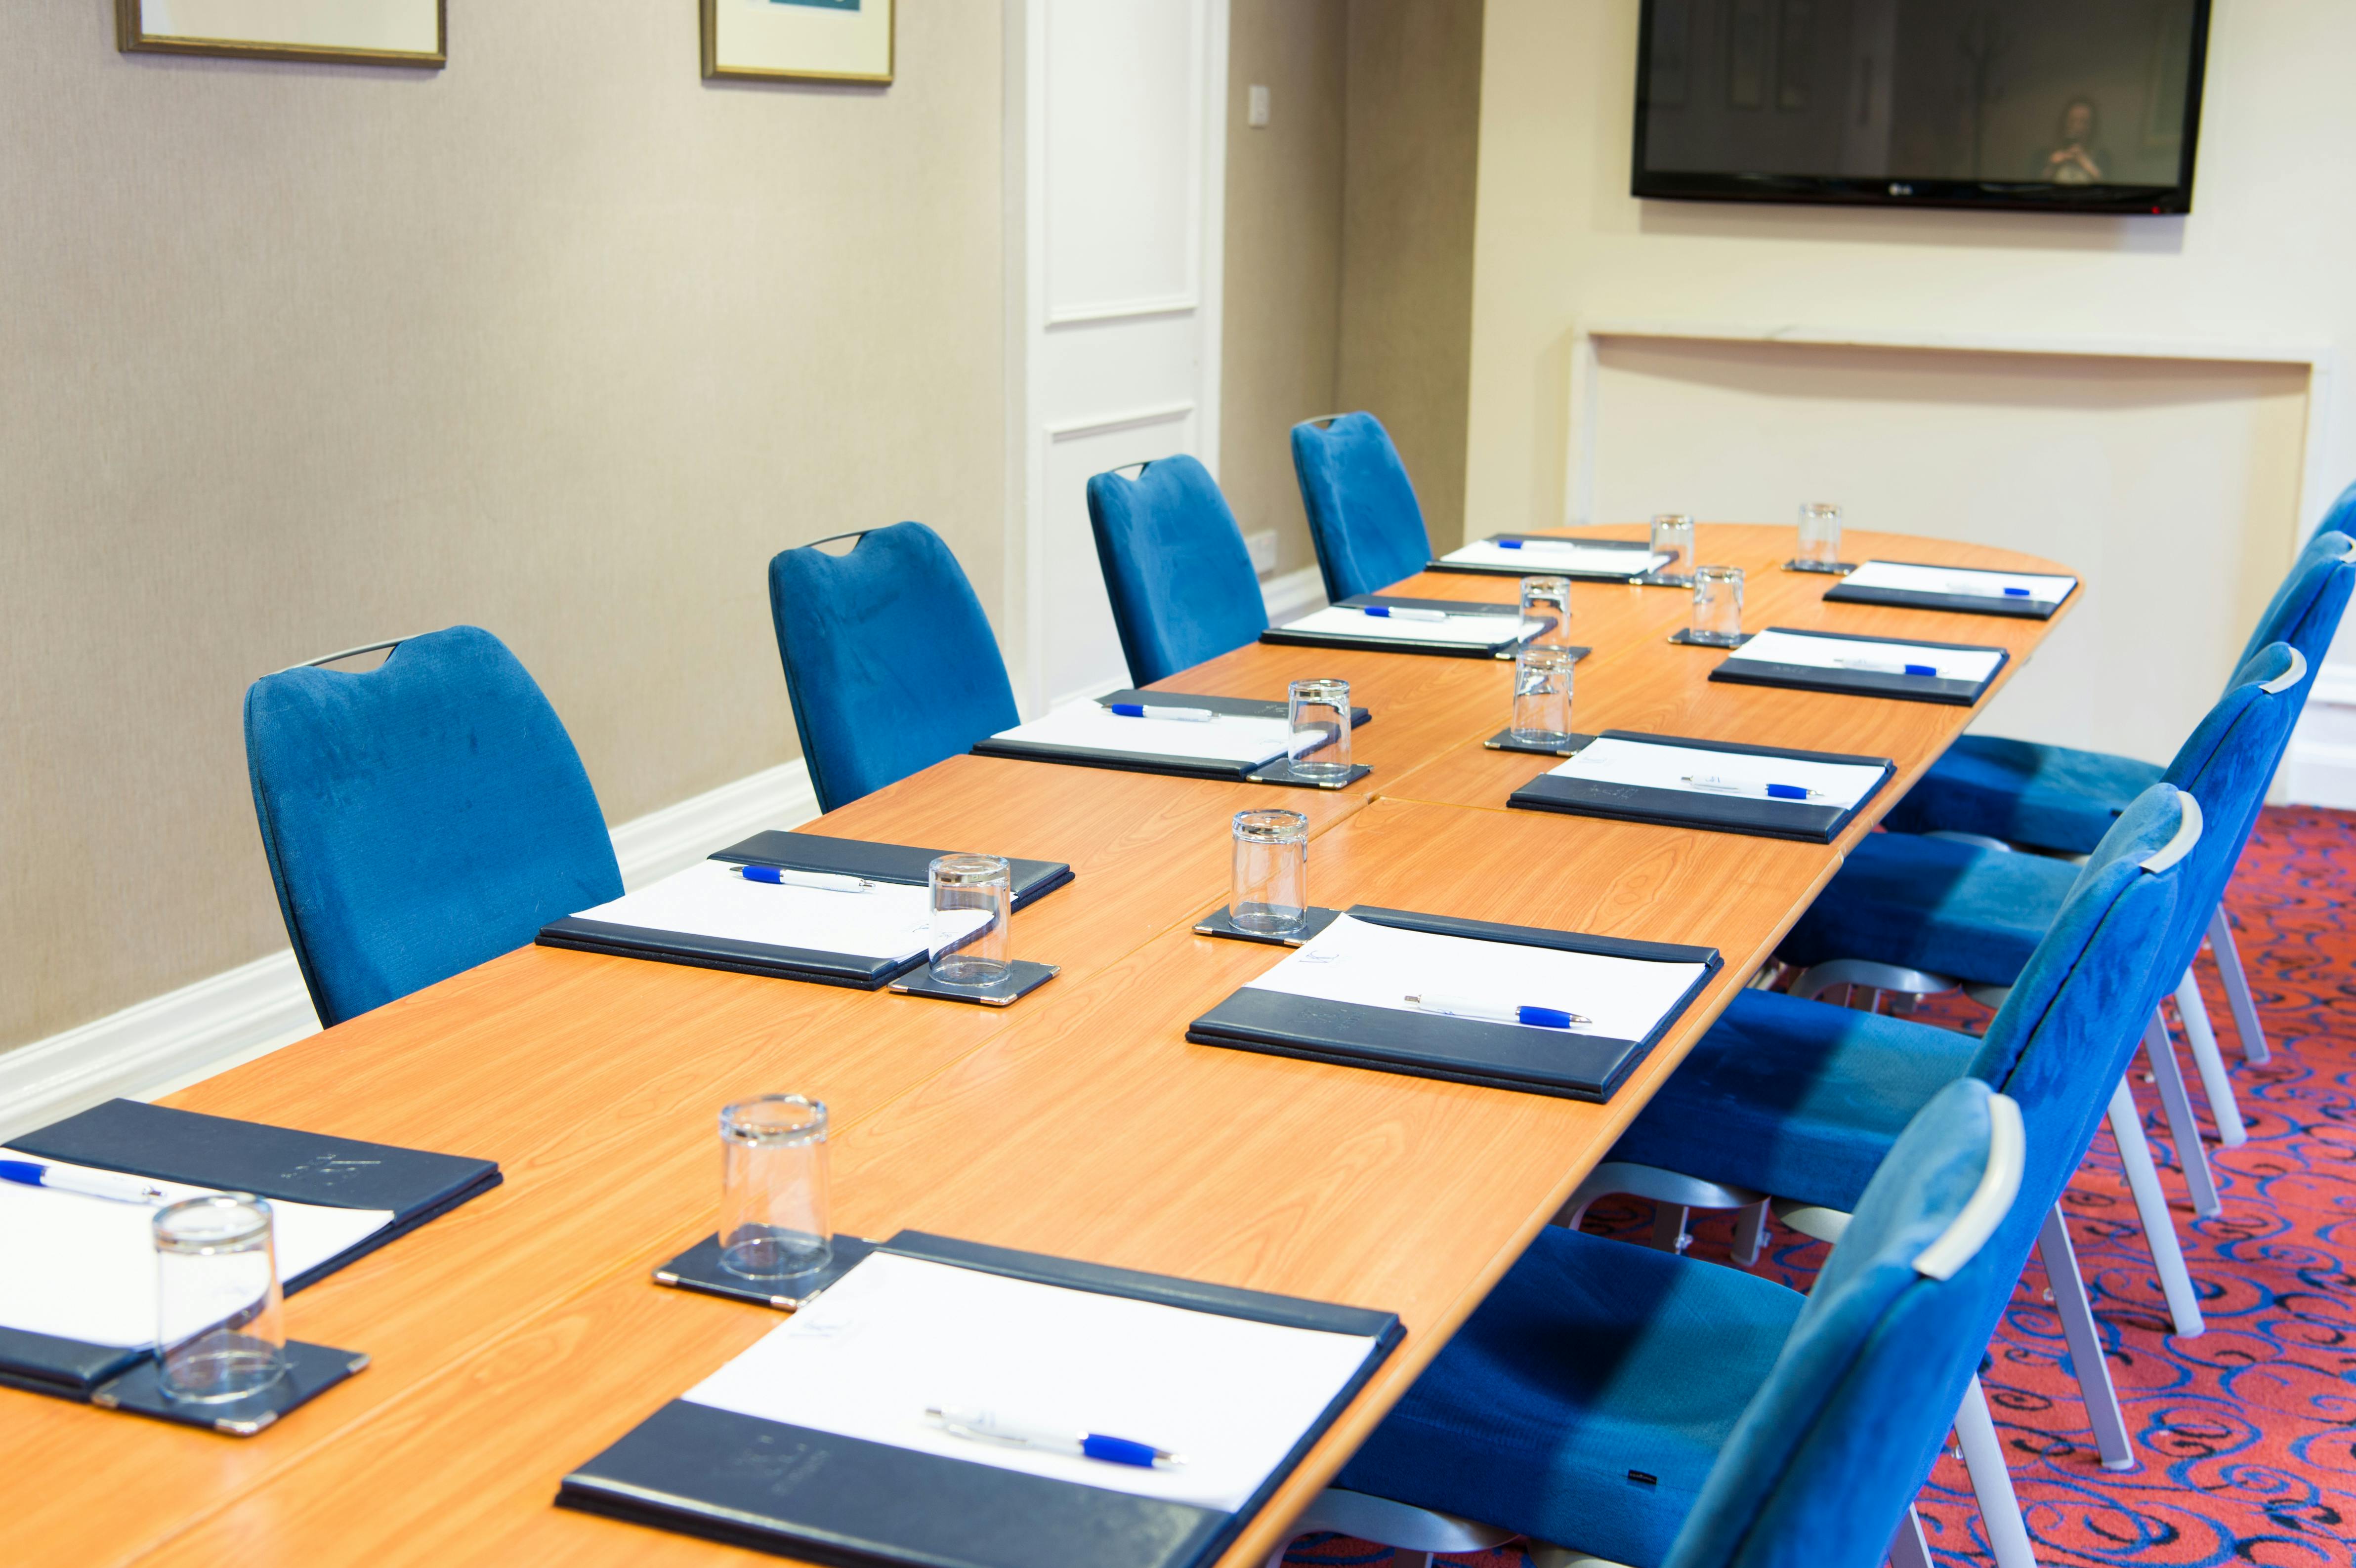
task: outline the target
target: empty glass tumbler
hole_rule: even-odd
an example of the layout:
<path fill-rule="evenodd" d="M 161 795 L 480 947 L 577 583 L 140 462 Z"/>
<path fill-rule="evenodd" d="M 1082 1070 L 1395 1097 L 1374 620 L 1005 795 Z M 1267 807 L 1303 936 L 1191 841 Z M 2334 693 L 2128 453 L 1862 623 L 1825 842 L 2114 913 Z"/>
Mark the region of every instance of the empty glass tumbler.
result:
<path fill-rule="evenodd" d="M 1701 566 L 1694 571 L 1691 639 L 1714 645 L 1732 646 L 1740 641 L 1742 634 L 1741 614 L 1744 574 L 1741 568 L 1720 566 Z"/>
<path fill-rule="evenodd" d="M 1305 782 L 1337 784 L 1346 781 L 1351 771 L 1351 709 L 1348 681 L 1327 678 L 1293 681 L 1289 688 L 1290 748 L 1292 772 Z"/>
<path fill-rule="evenodd" d="M 157 1352 L 162 1390 L 173 1400 L 212 1404 L 240 1400 L 265 1391 L 286 1374 L 281 1287 L 275 1264 L 273 1216 L 268 1201 L 248 1193 L 220 1193 L 182 1200 L 158 1210 L 151 1224 L 157 1258 Z"/>
<path fill-rule="evenodd" d="M 1288 809 L 1258 809 L 1237 812 L 1232 818 L 1233 857 L 1230 921 L 1237 929 L 1258 935 L 1282 937 L 1295 934 L 1305 929 L 1308 903 L 1306 862 L 1309 823 L 1304 814 Z"/>
<path fill-rule="evenodd" d="M 1570 583 L 1568 578 L 1557 576 L 1523 577 L 1520 582 L 1520 611 L 1523 623 L 1552 621 L 1552 624 L 1531 636 L 1526 646 L 1562 646 L 1569 644 L 1570 611 Z"/>
<path fill-rule="evenodd" d="M 952 854 L 936 858 L 928 866 L 931 914 L 930 962 L 933 978 L 952 985 L 984 987 L 1004 982 L 1011 973 L 1008 931 L 1012 902 L 1011 867 L 1004 858 L 980 854 Z"/>
<path fill-rule="evenodd" d="M 719 1131 L 723 1160 L 722 1211 L 719 1231 L 722 1266 L 743 1278 L 776 1279 L 811 1273 L 829 1263 L 831 1248 L 827 1131 L 828 1115 L 826 1104 L 798 1094 L 769 1094 L 726 1105 L 720 1114 Z"/>
<path fill-rule="evenodd" d="M 1827 570 L 1837 568 L 1840 560 L 1842 514 L 1840 506 L 1827 503 L 1804 503 L 1799 509 L 1796 564 Z"/>
<path fill-rule="evenodd" d="M 1522 649 L 1516 659 L 1510 733 L 1515 741 L 1559 747 L 1570 733 L 1573 698 L 1574 654 L 1567 647 L 1532 646 Z"/>
<path fill-rule="evenodd" d="M 1695 528 L 1693 517 L 1683 514 L 1660 514 L 1651 519 L 1650 546 L 1655 553 L 1670 552 L 1672 559 L 1660 564 L 1653 574 L 1657 580 L 1680 583 L 1690 581 L 1695 561 Z"/>

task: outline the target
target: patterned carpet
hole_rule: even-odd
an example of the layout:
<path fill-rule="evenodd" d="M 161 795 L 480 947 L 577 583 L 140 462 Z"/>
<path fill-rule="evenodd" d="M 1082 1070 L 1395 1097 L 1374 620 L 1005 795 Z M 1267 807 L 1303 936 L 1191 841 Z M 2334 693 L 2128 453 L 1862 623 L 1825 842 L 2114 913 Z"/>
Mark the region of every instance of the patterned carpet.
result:
<path fill-rule="evenodd" d="M 2273 1057 L 2265 1068 L 2244 1064 L 2222 987 L 2205 953 L 2199 972 L 2251 1135 L 2243 1148 L 2208 1147 L 2224 1203 L 2219 1219 L 2194 1223 L 2150 1084 L 2136 1084 L 2177 1211 L 2209 1328 L 2197 1339 L 2172 1337 L 2107 1131 L 2064 1198 L 2141 1466 L 2123 1475 L 2101 1469 L 2040 1270 L 2033 1262 L 2000 1327 L 1987 1382 L 2040 1563 L 2074 1568 L 2246 1563 L 2291 1568 L 2356 1563 L 2356 927 L 2345 891 L 2356 869 L 2356 814 L 2300 807 L 2265 811 L 2228 898 Z M 1992 1563 L 1961 1464 L 1951 1456 L 1940 1461 L 1919 1504 L 1940 1568 Z M 1290 1564 L 1407 1564 L 1412 1557 L 1328 1534 L 1294 1542 Z M 1803 1289 L 1826 1249 L 1779 1228 L 1760 1269 Z M 1640 1239 L 1650 1230 L 1649 1205 L 1629 1200 L 1591 1210 L 1587 1229 Z M 1697 1216 L 1693 1255 L 1727 1262 L 1730 1221 Z M 1943 998 L 1924 1008 L 1923 1020 L 1980 1029 L 1988 1014 L 1965 1000 Z M 1437 1563 L 1520 1568 L 1528 1553 L 1512 1546 Z"/>

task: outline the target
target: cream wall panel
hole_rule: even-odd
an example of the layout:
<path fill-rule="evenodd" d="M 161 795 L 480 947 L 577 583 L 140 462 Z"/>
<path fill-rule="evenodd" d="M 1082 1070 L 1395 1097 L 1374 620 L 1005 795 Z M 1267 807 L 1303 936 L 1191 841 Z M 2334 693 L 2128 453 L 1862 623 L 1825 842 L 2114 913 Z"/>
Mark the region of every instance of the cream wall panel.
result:
<path fill-rule="evenodd" d="M 918 517 L 945 533 L 989 605 L 999 603 L 1004 494 L 1001 18 L 993 5 L 908 5 L 899 20 L 899 81 L 887 90 L 702 83 L 692 6 L 501 0 L 454 18 L 451 65 L 437 73 L 118 55 L 104 4 L 0 5 L 0 460 L 7 507 L 0 532 L 0 1046 L 44 1037 L 257 957 L 284 943 L 252 822 L 239 720 L 244 686 L 261 672 L 369 638 L 472 621 L 499 633 L 538 677 L 579 743 L 610 822 L 773 768 L 796 752 L 766 599 L 766 562 L 777 549 L 829 532 Z"/>

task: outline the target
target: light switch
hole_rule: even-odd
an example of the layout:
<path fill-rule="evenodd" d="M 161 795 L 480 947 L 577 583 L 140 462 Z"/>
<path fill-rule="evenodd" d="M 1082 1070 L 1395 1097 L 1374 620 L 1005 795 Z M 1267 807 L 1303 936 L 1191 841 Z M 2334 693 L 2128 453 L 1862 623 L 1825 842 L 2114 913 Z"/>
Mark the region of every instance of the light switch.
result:
<path fill-rule="evenodd" d="M 1266 85 L 1253 84 L 1248 88 L 1248 125 L 1252 128 L 1266 128 L 1269 123 L 1269 90 Z"/>

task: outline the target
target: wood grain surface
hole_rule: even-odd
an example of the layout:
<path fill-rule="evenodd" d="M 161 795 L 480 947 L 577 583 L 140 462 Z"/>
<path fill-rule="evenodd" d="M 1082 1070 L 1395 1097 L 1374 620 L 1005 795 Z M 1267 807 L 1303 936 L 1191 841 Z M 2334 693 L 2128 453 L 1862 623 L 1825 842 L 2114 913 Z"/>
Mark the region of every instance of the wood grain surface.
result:
<path fill-rule="evenodd" d="M 192 1109 L 498 1159 L 508 1184 L 291 1300 L 290 1333 L 372 1353 L 370 1371 L 248 1443 L 0 1390 L 0 1462 L 10 1563 L 457 1563 L 776 1561 L 550 1508 L 557 1478 L 779 1321 L 766 1311 L 654 1287 L 647 1271 L 711 1228 L 717 1203 L 712 1115 L 730 1098 L 785 1087 L 817 1093 L 833 1108 L 839 1228 L 876 1236 L 907 1225 L 1074 1257 L 1399 1311 L 1408 1340 L 1225 1561 L 1254 1563 L 1554 1210 L 1839 864 L 1837 848 L 1497 809 L 1546 761 L 1480 749 L 1507 719 L 1510 666 L 1484 661 L 1253 645 L 1160 683 L 1163 689 L 1276 698 L 1295 677 L 1343 675 L 1376 719 L 1353 738 L 1373 777 L 1333 795 L 970 757 L 952 759 L 824 817 L 816 832 L 1072 861 L 1079 880 L 1015 918 L 1015 954 L 1065 965 L 1050 986 L 1002 1011 L 551 950 L 523 949 L 171 1098 Z M 1275 803 L 1312 815 L 1312 897 L 1719 946 L 1727 971 L 1607 1107 L 1184 1044 L 1183 1026 L 1280 955 L 1186 930 L 1226 894 L 1229 814 Z M 1579 724 L 1889 754 L 1911 781 L 1974 710 L 1708 684 L 1717 655 L 1662 641 L 1687 614 L 1682 591 L 1578 584 Z M 1772 571 L 1792 530 L 1705 524 L 1700 556 L 1750 570 L 1747 621 L 2002 644 L 2021 662 L 2051 624 L 1821 604 L 1826 580 Z M 1849 552 L 2036 571 L 2052 564 L 1977 547 L 1857 533 Z M 1396 590 L 1428 597 L 1508 600 L 1513 580 L 1425 573 Z"/>

